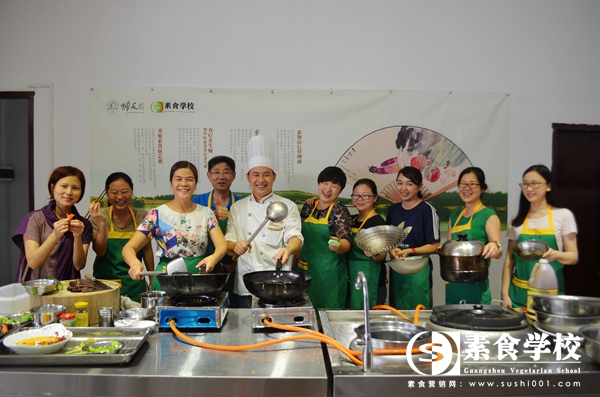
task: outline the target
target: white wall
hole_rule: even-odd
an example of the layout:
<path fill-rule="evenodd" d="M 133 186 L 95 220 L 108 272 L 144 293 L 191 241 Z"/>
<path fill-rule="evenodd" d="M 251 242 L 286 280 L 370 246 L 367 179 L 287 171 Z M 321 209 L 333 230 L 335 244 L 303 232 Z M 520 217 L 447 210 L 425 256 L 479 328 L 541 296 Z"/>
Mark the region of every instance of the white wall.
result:
<path fill-rule="evenodd" d="M 600 2 L 593 0 L 520 0 L 496 1 L 474 0 L 433 1 L 286 0 L 222 1 L 97 0 L 84 2 L 77 0 L 0 0 L 0 90 L 26 90 L 31 83 L 50 83 L 54 89 L 36 88 L 36 111 L 47 125 L 36 125 L 36 160 L 49 166 L 68 164 L 78 166 L 89 176 L 89 146 L 88 97 L 91 86 L 182 86 L 230 88 L 399 89 L 502 92 L 511 94 L 509 169 L 509 214 L 515 213 L 521 172 L 529 165 L 540 162 L 551 166 L 551 122 L 599 124 L 600 84 L 597 71 L 600 64 Z M 36 168 L 36 190 L 43 191 L 50 170 Z M 492 292 L 498 298 L 500 261 L 493 262 Z M 43 195 L 36 194 L 38 207 L 45 203 Z M 495 164 L 477 164 L 486 170 Z"/>

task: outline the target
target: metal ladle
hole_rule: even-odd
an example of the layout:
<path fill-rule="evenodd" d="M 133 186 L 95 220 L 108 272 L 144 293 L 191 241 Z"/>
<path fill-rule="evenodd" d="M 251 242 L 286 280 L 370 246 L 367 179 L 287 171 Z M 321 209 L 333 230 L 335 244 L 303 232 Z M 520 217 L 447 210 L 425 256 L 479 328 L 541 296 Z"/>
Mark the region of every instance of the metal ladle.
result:
<path fill-rule="evenodd" d="M 262 223 L 250 237 L 246 241 L 246 245 L 249 246 L 250 244 L 267 223 L 269 221 L 276 222 L 280 222 L 284 220 L 288 214 L 288 207 L 281 202 L 273 202 L 267 207 L 265 220 Z M 235 260 L 240 256 L 236 254 L 232 259 Z"/>

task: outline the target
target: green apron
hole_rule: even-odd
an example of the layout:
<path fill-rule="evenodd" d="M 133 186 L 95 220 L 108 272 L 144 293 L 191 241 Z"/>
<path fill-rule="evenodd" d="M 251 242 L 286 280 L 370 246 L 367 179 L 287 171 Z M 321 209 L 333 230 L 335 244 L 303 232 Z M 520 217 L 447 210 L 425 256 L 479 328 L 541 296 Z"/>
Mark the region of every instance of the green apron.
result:
<path fill-rule="evenodd" d="M 450 282 L 446 283 L 446 304 L 461 304 L 459 303 L 487 304 L 491 304 L 491 293 L 489 287 L 489 278 L 484 281 L 473 283 L 454 283 Z M 483 204 L 480 202 L 466 224 L 459 225 L 463 219 L 463 215 L 466 210 L 466 208 L 461 212 L 451 230 L 451 237 L 454 241 L 458 239 L 458 234 L 467 234 L 468 240 L 478 240 L 486 244 L 487 242 L 487 236 L 485 229 L 481 230 L 471 229 L 472 220 L 477 212 L 483 208 Z M 490 262 L 488 258 L 487 268 Z"/>
<path fill-rule="evenodd" d="M 380 263 L 365 255 L 363 250 L 360 249 L 356 244 L 352 243 L 348 258 L 348 268 L 349 282 L 348 289 L 347 308 L 352 309 L 364 309 L 362 289 L 358 291 L 355 287 L 356 276 L 360 270 L 363 272 L 367 280 L 369 295 L 369 302 L 371 307 L 376 305 L 380 273 L 381 267 Z M 362 228 L 364 224 L 375 212 L 373 209 L 358 228 L 353 228 L 352 233 L 353 239 Z"/>
<path fill-rule="evenodd" d="M 134 234 L 137 228 L 137 224 L 133 210 L 129 208 L 131 214 L 134 227 L 134 231 L 130 232 L 115 232 L 114 225 L 112 217 L 113 209 L 111 205 L 108 210 L 109 229 L 107 239 L 107 245 L 105 254 L 96 258 L 93 268 L 93 274 L 96 278 L 109 280 L 120 279 L 122 284 L 119 295 L 126 296 L 137 302 L 141 301 L 140 294 L 147 291 L 147 286 L 145 280 L 132 280 L 128 273 L 130 268 L 125 262 L 122 256 L 122 249 Z M 141 261 L 143 257 L 143 249 L 137 253 L 137 258 Z"/>
<path fill-rule="evenodd" d="M 532 271 L 537 261 L 527 261 L 520 259 L 517 255 L 513 253 L 515 264 L 514 276 L 509 287 L 509 295 L 512 301 L 513 307 L 526 307 L 528 282 Z M 548 205 L 548 221 L 549 227 L 545 228 L 528 228 L 528 214 L 525 218 L 522 229 L 518 237 L 517 242 L 534 239 L 544 241 L 551 249 L 558 250 L 558 246 L 555 235 L 555 231 L 553 226 L 552 207 Z M 553 261 L 549 263 L 555 271 L 558 282 L 558 292 L 560 295 L 564 294 L 564 286 L 563 265 L 557 261 Z"/>
<path fill-rule="evenodd" d="M 347 284 L 348 280 L 345 255 L 340 255 L 329 249 L 328 242 L 330 238 L 329 225 L 328 221 L 333 204 L 329 208 L 326 218 L 317 220 L 312 215 L 318 204 L 318 200 L 310 215 L 302 224 L 302 233 L 304 237 L 304 241 L 298 266 L 299 271 L 308 273 L 313 277 L 307 292 L 315 308 L 341 309 L 345 307 Z"/>
<path fill-rule="evenodd" d="M 233 294 L 233 288 L 235 284 L 236 274 L 235 269 L 229 276 L 226 285 L 223 287 L 222 292 L 228 292 L 230 301 L 230 308 L 238 308 L 239 306 L 237 302 L 237 295 Z M 213 254 L 215 249 L 212 239 L 209 238 L 208 245 L 204 256 L 208 256 Z M 233 261 L 232 257 L 226 254 L 221 260 L 220 263 L 228 265 L 232 265 L 236 263 Z M 226 232 L 228 218 L 224 220 L 218 220 L 219 226 L 224 236 Z M 209 195 L 208 200 L 207 207 L 212 210 L 212 190 Z M 235 196 L 231 192 L 230 205 L 232 205 L 235 201 Z"/>
<path fill-rule="evenodd" d="M 416 274 L 408 275 L 404 275 L 397 272 L 392 269 L 390 272 L 390 303 L 392 307 L 399 309 L 414 310 L 420 304 L 430 309 L 430 266 L 429 264 Z"/>
<path fill-rule="evenodd" d="M 207 256 L 206 253 L 205 255 L 192 257 L 183 258 L 185 262 L 187 269 L 190 274 L 199 274 L 199 269 L 195 267 L 199 262 Z M 155 270 L 157 271 L 161 271 L 165 270 L 168 263 L 175 258 L 169 258 L 161 257 L 159 262 Z M 154 277 L 152 287 L 153 290 L 163 290 L 158 281 L 158 277 Z"/>

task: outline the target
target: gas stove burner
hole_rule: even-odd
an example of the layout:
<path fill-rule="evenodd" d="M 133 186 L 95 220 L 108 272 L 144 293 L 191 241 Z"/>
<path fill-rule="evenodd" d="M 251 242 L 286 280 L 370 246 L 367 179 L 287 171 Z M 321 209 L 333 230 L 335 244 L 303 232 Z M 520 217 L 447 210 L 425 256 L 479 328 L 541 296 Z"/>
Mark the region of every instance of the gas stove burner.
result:
<path fill-rule="evenodd" d="M 211 296 L 199 296 L 195 297 L 189 297 L 173 298 L 174 305 L 177 307 L 198 307 L 210 305 L 216 301 L 217 297 Z"/>
<path fill-rule="evenodd" d="M 301 306 L 305 304 L 306 300 L 304 296 L 300 296 L 292 300 L 285 300 L 274 302 L 266 302 L 261 299 L 257 300 L 260 307 L 267 308 L 290 307 L 296 307 Z"/>

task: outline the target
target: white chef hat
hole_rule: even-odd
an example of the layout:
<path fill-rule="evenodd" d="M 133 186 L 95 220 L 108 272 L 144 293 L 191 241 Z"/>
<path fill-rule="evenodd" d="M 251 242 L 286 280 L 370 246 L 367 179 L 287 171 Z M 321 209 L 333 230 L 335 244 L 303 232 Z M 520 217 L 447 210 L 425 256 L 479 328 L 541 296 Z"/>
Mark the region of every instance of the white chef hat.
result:
<path fill-rule="evenodd" d="M 256 135 L 249 140 L 247 146 L 248 167 L 248 171 L 255 167 L 264 166 L 269 168 L 275 172 L 276 143 L 272 139 L 262 135 Z"/>

